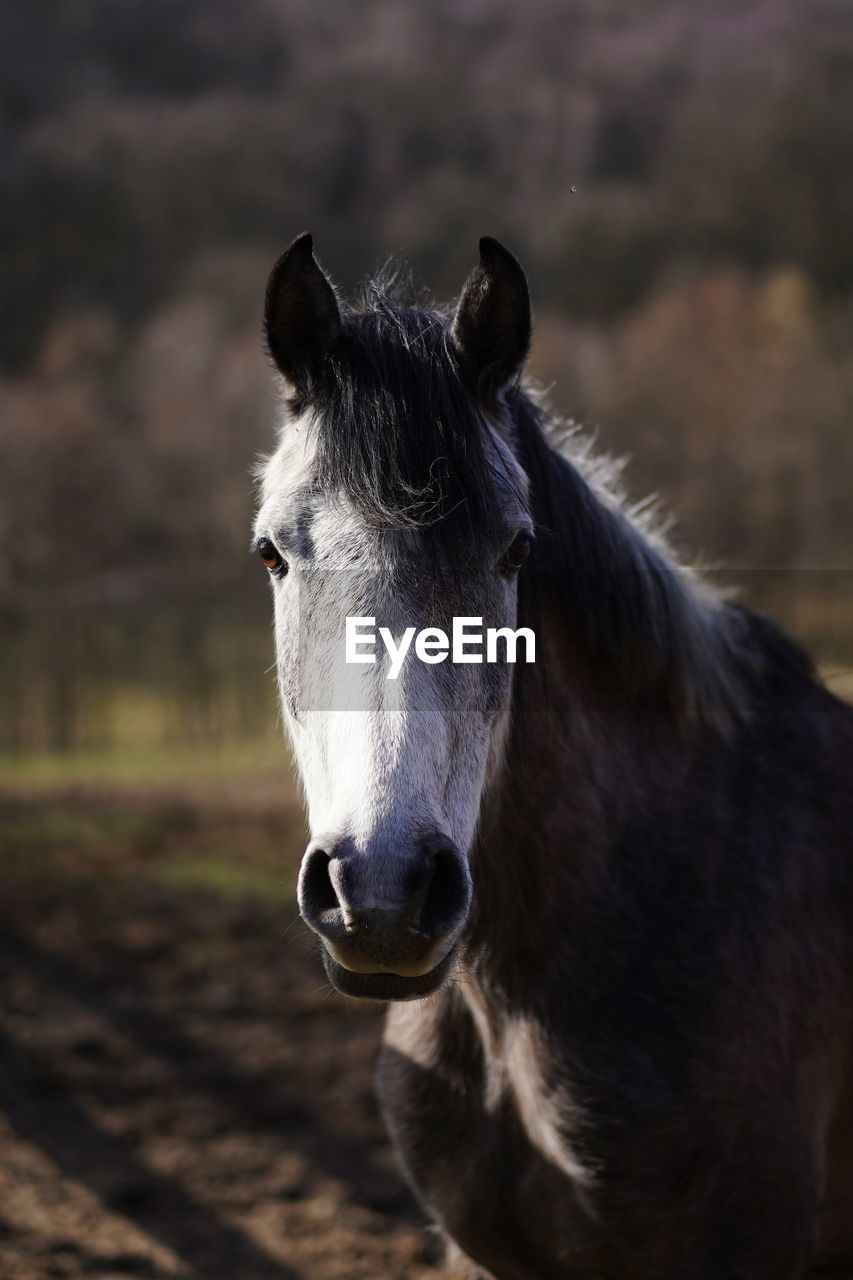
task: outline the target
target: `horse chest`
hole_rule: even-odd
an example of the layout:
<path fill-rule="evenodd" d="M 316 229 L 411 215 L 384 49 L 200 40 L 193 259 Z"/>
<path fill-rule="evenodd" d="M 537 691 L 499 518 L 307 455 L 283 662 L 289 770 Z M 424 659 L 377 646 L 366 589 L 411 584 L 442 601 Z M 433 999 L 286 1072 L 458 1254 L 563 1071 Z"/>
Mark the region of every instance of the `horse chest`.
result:
<path fill-rule="evenodd" d="M 546 1049 L 537 1026 L 523 1019 L 512 1019 L 495 1028 L 474 1008 L 469 1021 L 455 1020 L 439 1028 L 405 1011 L 392 1016 L 380 1065 L 380 1090 L 387 1121 L 405 1167 L 415 1187 L 450 1236 L 470 1256 L 502 1280 L 571 1280 L 577 1273 L 571 1259 L 582 1253 L 590 1224 L 586 1172 L 569 1139 L 574 1111 L 568 1092 L 555 1086 L 548 1069 Z"/>

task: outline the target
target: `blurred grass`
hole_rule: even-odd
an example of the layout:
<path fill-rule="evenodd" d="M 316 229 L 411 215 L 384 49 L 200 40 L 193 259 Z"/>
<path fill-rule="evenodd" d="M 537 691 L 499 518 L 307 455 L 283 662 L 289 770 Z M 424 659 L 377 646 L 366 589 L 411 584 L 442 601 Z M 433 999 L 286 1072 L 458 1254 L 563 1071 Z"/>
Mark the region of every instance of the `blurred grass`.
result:
<path fill-rule="evenodd" d="M 201 890 L 227 900 L 253 897 L 284 904 L 296 911 L 296 864 L 288 865 L 286 873 L 276 873 L 267 868 L 254 865 L 240 865 L 224 858 L 210 857 L 189 857 L 159 866 L 153 870 L 154 877 L 160 885 L 179 894 L 190 893 Z"/>
<path fill-rule="evenodd" d="M 821 677 L 826 685 L 835 695 L 853 703 L 853 669 L 830 664 L 820 664 Z"/>
<path fill-rule="evenodd" d="M 6 888 L 36 881 L 77 885 L 88 881 L 100 891 L 108 887 L 130 897 L 141 880 L 154 883 L 175 897 L 205 893 L 220 899 L 254 898 L 294 907 L 296 876 L 306 837 L 301 809 L 292 804 L 237 809 L 210 796 L 177 805 L 167 797 L 146 791 L 107 793 L 86 790 L 52 796 L 40 792 L 23 798 L 0 797 L 0 879 Z"/>
<path fill-rule="evenodd" d="M 305 840 L 304 819 L 296 792 L 289 751 L 280 736 L 263 735 L 197 747 L 159 742 L 126 740 L 112 748 L 9 753 L 0 756 L 0 878 L 6 887 L 40 879 L 80 886 L 83 881 L 130 896 L 142 881 L 155 884 L 171 897 L 206 894 L 222 899 L 257 898 L 295 909 L 295 877 Z"/>
<path fill-rule="evenodd" d="M 149 743 L 127 742 L 99 749 L 75 749 L 65 752 L 44 751 L 7 753 L 0 754 L 0 789 L 18 786 L 45 788 L 77 784 L 133 784 L 142 785 L 179 784 L 183 781 L 207 783 L 228 782 L 238 783 L 249 779 L 273 783 L 277 780 L 292 790 L 290 756 L 280 737 L 265 736 L 206 746 L 172 745 L 163 742 Z"/>

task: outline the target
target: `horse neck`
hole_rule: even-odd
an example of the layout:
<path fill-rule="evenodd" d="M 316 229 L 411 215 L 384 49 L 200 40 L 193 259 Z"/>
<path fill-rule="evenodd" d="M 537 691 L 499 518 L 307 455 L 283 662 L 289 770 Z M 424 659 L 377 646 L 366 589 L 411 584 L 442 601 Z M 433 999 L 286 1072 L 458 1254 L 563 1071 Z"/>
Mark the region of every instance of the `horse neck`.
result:
<path fill-rule="evenodd" d="M 520 619 L 536 633 L 536 664 L 517 668 L 510 723 L 501 760 L 485 797 L 472 863 L 476 900 L 470 931 L 471 956 L 485 978 L 488 974 L 504 988 L 523 992 L 528 975 L 534 988 L 545 956 L 554 954 L 572 921 L 608 873 L 608 856 L 626 825 L 661 793 L 696 724 L 723 721 L 734 683 L 728 664 L 728 638 L 714 600 L 705 601 L 618 505 L 593 492 L 576 470 L 550 450 L 538 436 L 524 461 L 543 506 L 535 515 L 553 542 L 544 574 L 540 563 L 540 589 L 520 590 Z"/>
<path fill-rule="evenodd" d="M 570 926 L 572 912 L 580 909 L 607 867 L 608 849 L 635 796 L 626 780 L 635 772 L 629 760 L 638 736 L 638 726 L 618 711 L 600 706 L 581 676 L 558 651 L 560 631 L 540 622 L 537 631 L 537 670 L 519 672 L 511 717 L 502 757 L 485 795 L 477 841 L 471 858 L 475 889 L 470 939 L 484 981 L 491 975 L 505 991 L 524 992 L 527 978 L 540 973 L 543 953 L 553 953 L 552 941 Z"/>

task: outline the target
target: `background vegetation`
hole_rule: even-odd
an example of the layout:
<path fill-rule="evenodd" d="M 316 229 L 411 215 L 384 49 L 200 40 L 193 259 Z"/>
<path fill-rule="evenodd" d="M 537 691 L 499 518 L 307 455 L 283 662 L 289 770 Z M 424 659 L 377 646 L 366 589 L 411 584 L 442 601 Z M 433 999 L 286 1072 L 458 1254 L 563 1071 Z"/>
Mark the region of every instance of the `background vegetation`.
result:
<path fill-rule="evenodd" d="M 11 751 L 255 736 L 272 728 L 265 589 L 245 554 L 250 508 L 249 464 L 271 439 L 272 390 L 258 340 L 260 299 L 269 262 L 296 230 L 311 227 L 326 265 L 346 288 L 391 252 L 401 252 L 440 299 L 455 294 L 485 230 L 505 238 L 528 266 L 539 318 L 534 364 L 560 408 L 596 428 L 605 447 L 633 455 L 632 489 L 659 491 L 679 515 L 684 544 L 724 567 L 748 570 L 746 592 L 772 605 L 835 662 L 849 655 L 850 605 L 853 364 L 853 15 L 845 0 L 530 0 L 523 6 L 500 0 L 361 1 L 249 0 L 47 0 L 36 6 L 6 6 L 0 19 L 0 240 L 2 247 L 0 546 L 0 747 Z"/>

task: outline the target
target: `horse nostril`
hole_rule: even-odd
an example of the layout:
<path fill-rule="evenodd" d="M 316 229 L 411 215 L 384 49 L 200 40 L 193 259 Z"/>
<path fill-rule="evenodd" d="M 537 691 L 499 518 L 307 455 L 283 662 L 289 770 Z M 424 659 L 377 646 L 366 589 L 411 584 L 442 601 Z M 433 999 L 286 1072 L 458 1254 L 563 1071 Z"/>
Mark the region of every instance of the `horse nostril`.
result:
<path fill-rule="evenodd" d="M 407 854 L 383 862 L 380 855 L 354 856 L 344 839 L 322 839 L 305 853 L 300 871 L 298 889 L 299 910 L 305 922 L 334 948 L 343 946 L 346 955 L 389 965 L 389 955 L 406 964 L 419 961 L 436 940 L 458 933 L 470 903 L 470 882 L 464 857 L 445 837 L 432 837 L 419 844 Z"/>
<path fill-rule="evenodd" d="M 469 899 L 469 886 L 463 862 L 458 852 L 451 847 L 439 847 L 433 854 L 432 874 L 427 887 L 416 932 L 428 937 L 437 937 L 450 932 L 458 926 L 468 907 Z"/>
<path fill-rule="evenodd" d="M 326 913 L 338 910 L 340 905 L 330 874 L 330 857 L 322 848 L 316 848 L 309 853 L 303 861 L 299 886 L 300 910 L 310 924 L 322 918 Z"/>

